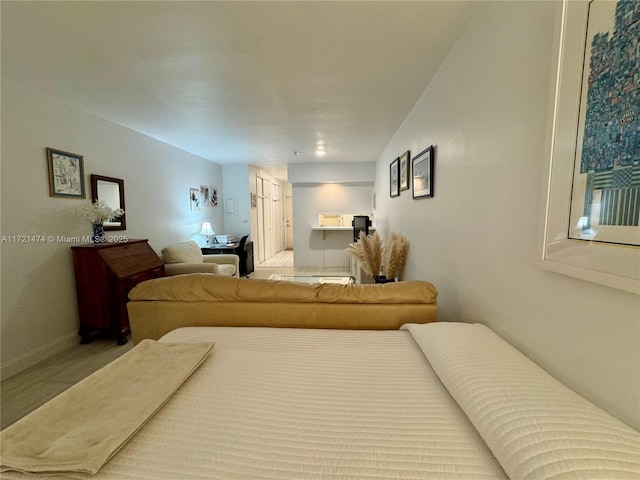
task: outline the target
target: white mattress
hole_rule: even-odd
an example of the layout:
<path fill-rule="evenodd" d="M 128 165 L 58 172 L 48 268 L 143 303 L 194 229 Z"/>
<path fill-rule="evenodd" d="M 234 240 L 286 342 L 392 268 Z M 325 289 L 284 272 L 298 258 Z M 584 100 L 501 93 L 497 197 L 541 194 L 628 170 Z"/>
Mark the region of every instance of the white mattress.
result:
<path fill-rule="evenodd" d="M 321 478 L 362 479 L 439 479 L 502 479 L 504 474 L 483 441 L 437 379 L 407 331 L 350 331 L 205 327 L 176 330 L 163 338 L 167 341 L 216 341 L 212 354 L 158 414 L 92 479 L 317 479 Z"/>
<path fill-rule="evenodd" d="M 180 329 L 167 334 L 161 341 L 182 342 L 215 341 L 212 354 L 173 397 L 93 478 L 100 480 L 213 479 L 497 479 L 510 477 L 514 479 L 640 478 L 640 434 L 559 383 L 482 325 L 440 323 L 404 326 L 402 331 L 357 331 L 207 327 Z M 43 478 L 7 472 L 2 478 Z"/>

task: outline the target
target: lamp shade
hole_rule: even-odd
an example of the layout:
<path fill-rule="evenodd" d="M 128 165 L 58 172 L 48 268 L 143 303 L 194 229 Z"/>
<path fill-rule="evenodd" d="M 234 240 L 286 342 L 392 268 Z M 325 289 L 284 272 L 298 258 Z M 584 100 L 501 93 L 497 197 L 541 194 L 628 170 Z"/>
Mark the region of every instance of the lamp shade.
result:
<path fill-rule="evenodd" d="M 203 222 L 202 225 L 201 232 L 200 230 L 199 235 L 206 236 L 210 236 L 215 235 L 215 233 L 212 228 L 210 223 L 208 222 Z"/>

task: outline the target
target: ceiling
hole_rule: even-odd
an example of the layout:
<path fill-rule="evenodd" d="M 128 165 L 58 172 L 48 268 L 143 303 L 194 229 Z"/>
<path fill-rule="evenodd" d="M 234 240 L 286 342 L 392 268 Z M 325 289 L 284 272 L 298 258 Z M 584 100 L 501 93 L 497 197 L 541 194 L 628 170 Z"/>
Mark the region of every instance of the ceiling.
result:
<path fill-rule="evenodd" d="M 253 1 L 137 1 L 23 2 L 2 1 L 1 75 L 91 113 L 220 164 L 251 163 L 282 177 L 286 163 L 375 161 L 420 96 L 471 19 L 477 3 L 457 1 Z M 327 155 L 318 158 L 314 150 L 323 145 Z"/>

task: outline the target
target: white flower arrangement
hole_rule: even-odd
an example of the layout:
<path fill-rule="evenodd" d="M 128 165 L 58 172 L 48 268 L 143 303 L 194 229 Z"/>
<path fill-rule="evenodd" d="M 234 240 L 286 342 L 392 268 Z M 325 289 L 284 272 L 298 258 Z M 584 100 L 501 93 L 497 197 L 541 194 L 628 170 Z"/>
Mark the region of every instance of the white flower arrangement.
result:
<path fill-rule="evenodd" d="M 102 224 L 107 221 L 109 221 L 124 214 L 124 210 L 119 208 L 117 209 L 112 209 L 105 201 L 97 200 L 96 202 L 89 204 L 84 204 L 76 208 L 74 213 L 94 224 Z"/>

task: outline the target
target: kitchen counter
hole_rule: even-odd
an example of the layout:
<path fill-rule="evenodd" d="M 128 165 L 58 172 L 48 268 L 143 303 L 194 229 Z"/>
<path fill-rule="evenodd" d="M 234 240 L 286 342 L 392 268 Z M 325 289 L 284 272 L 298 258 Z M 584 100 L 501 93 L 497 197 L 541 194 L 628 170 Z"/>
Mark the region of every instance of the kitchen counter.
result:
<path fill-rule="evenodd" d="M 349 226 L 312 226 L 311 229 L 313 231 L 353 231 L 353 227 Z M 370 225 L 369 230 L 370 231 L 375 231 L 375 227 Z"/>

